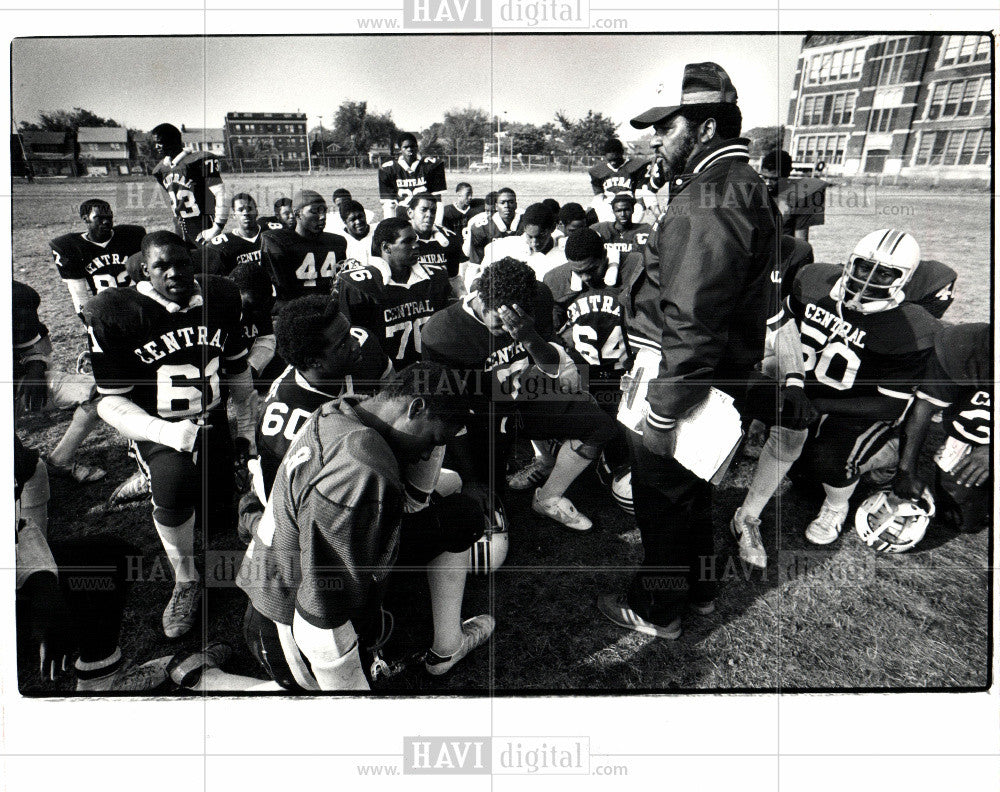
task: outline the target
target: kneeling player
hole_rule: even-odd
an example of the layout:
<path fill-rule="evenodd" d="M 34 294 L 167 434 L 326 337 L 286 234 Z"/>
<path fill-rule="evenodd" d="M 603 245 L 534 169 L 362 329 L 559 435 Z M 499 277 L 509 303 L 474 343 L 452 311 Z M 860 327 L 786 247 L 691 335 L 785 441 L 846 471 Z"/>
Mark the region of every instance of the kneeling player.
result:
<path fill-rule="evenodd" d="M 266 673 L 290 690 L 367 690 L 370 686 L 362 664 L 360 642 L 365 640 L 365 628 L 379 612 L 385 581 L 395 561 L 402 529 L 428 562 L 432 596 L 438 590 L 453 619 L 451 634 L 440 636 L 435 623 L 435 641 L 426 663 L 429 673 L 442 674 L 491 635 L 494 624 L 490 615 L 459 621 L 470 547 L 482 532 L 482 523 L 472 518 L 480 506 L 463 495 L 451 495 L 419 513 L 422 523 L 401 528 L 405 499 L 402 471 L 406 464 L 429 458 L 435 447 L 449 442 L 463 426 L 468 414 L 453 395 L 441 395 L 437 385 L 448 373 L 438 365 L 414 364 L 372 398 L 363 402 L 350 397 L 328 403 L 311 417 L 289 449 L 277 473 L 269 500 L 237 580 L 250 599 L 245 626 L 247 642 Z"/>
<path fill-rule="evenodd" d="M 547 287 L 538 283 L 529 265 L 506 257 L 484 269 L 478 280 L 478 289 L 432 317 L 424 327 L 424 357 L 468 374 L 480 392 L 472 407 L 477 413 L 471 457 L 459 471 L 464 481 L 480 481 L 496 487 L 495 473 L 504 469 L 506 429 L 518 427 L 524 438 L 542 440 L 553 438 L 565 440 L 545 481 L 534 493 L 532 509 L 576 531 L 587 531 L 593 523 L 578 511 L 564 493 L 616 433 L 614 421 L 600 409 L 592 398 L 578 394 L 578 374 L 565 349 L 554 342 L 552 295 Z M 493 427 L 492 418 L 500 419 L 500 427 Z"/>
<path fill-rule="evenodd" d="M 207 503 L 228 511 L 232 505 L 234 454 L 223 396 L 223 382 L 236 407 L 239 434 L 253 446 L 254 396 L 241 324 L 241 301 L 237 287 L 220 276 L 196 276 L 184 242 L 173 233 L 160 231 L 145 236 L 142 245 L 144 279 L 133 288 L 106 290 L 90 301 L 83 312 L 91 340 L 93 366 L 99 394 L 98 414 L 135 444 L 138 460 L 151 481 L 153 520 L 174 573 L 176 583 L 163 617 L 164 634 L 172 638 L 185 634 L 193 625 L 200 594 L 200 577 L 193 558 L 195 510 Z"/>
<path fill-rule="evenodd" d="M 945 410 L 946 440 L 935 455 L 935 493 L 937 522 L 964 532 L 978 531 L 987 525 L 990 517 L 991 471 L 991 393 L 993 382 L 992 356 L 990 351 L 991 329 L 986 322 L 946 327 L 936 339 L 935 350 L 905 424 L 898 475 L 893 488 L 897 495 L 911 499 L 919 498 L 926 486 L 916 472 L 917 460 L 934 412 Z"/>

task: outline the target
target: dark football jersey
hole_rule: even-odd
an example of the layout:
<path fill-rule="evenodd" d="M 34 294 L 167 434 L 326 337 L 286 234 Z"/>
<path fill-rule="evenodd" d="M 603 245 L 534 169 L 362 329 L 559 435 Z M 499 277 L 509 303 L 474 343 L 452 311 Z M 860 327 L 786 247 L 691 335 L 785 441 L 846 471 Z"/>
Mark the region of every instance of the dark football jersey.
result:
<path fill-rule="evenodd" d="M 783 302 L 788 296 L 798 271 L 803 266 L 814 262 L 813 247 L 806 241 L 797 237 L 786 235 L 780 236 L 779 265 L 780 269 L 775 277 L 781 285 L 781 297 Z"/>
<path fill-rule="evenodd" d="M 85 306 L 84 317 L 90 339 L 93 371 L 99 394 L 125 396 L 152 415 L 168 420 L 192 418 L 215 409 L 224 409 L 220 377 L 239 373 L 246 368 L 247 349 L 241 325 L 241 303 L 238 288 L 226 279 L 209 275 L 197 275 L 202 294 L 192 299 L 190 306 L 180 310 L 152 290 L 147 281 L 130 288 L 106 290 L 95 297 Z"/>
<path fill-rule="evenodd" d="M 921 307 L 908 303 L 887 311 L 865 314 L 843 307 L 841 312 L 831 292 L 839 277 L 839 270 L 814 264 L 800 268 L 785 307 L 798 324 L 803 347 L 806 378 L 806 392 L 810 397 L 831 399 L 885 396 L 907 400 L 923 375 L 941 324 Z"/>
<path fill-rule="evenodd" d="M 412 166 L 406 166 L 400 159 L 383 164 L 378 171 L 379 194 L 381 200 L 396 200 L 402 203 L 407 201 L 415 194 L 440 192 L 447 189 L 444 162 L 434 157 L 419 157 Z"/>
<path fill-rule="evenodd" d="M 192 243 L 200 233 L 213 225 L 215 212 L 215 197 L 210 188 L 221 183 L 221 162 L 217 156 L 206 152 L 185 151 L 176 162 L 164 160 L 153 169 L 153 175 L 165 190 L 173 211 L 178 234 Z"/>
<path fill-rule="evenodd" d="M 476 293 L 472 292 L 437 314 L 425 325 L 423 336 L 424 358 L 470 374 L 468 386 L 473 396 L 479 394 L 494 401 L 510 403 L 523 396 L 528 378 L 546 377 L 534 365 L 525 347 L 505 333 L 494 337 L 476 315 L 471 305 Z M 546 342 L 554 340 L 552 321 L 553 309 L 552 292 L 543 284 L 538 284 L 534 308 L 535 328 Z"/>
<path fill-rule="evenodd" d="M 637 190 L 649 182 L 650 172 L 650 162 L 646 160 L 638 160 L 626 159 L 617 169 L 613 168 L 606 162 L 602 162 L 592 167 L 589 172 L 594 195 L 604 195 L 610 199 L 616 194 L 624 192 L 634 196 Z"/>
<path fill-rule="evenodd" d="M 904 302 L 919 305 L 936 318 L 941 318 L 954 299 L 954 286 L 957 276 L 954 270 L 937 260 L 921 260 L 903 290 Z M 825 276 L 835 274 L 839 277 L 842 272 L 842 265 L 819 262 L 811 265 L 818 272 L 822 271 Z M 789 238 L 783 237 L 783 243 Z"/>
<path fill-rule="evenodd" d="M 511 226 L 504 224 L 497 213 L 487 218 L 483 218 L 481 223 L 477 220 L 472 221 L 468 227 L 469 237 L 469 260 L 475 264 L 481 263 L 485 246 L 495 239 L 523 234 L 523 213 L 517 212 L 511 222 Z"/>
<path fill-rule="evenodd" d="M 84 280 L 93 295 L 105 289 L 129 285 L 131 281 L 126 268 L 126 260 L 140 250 L 142 240 L 146 233 L 144 227 L 132 225 L 118 225 L 113 228 L 111 239 L 102 244 L 89 241 L 84 233 L 67 234 L 53 239 L 50 243 L 55 265 L 61 278 L 65 280 Z"/>
<path fill-rule="evenodd" d="M 319 628 L 334 629 L 349 620 L 362 621 L 371 605 L 370 594 L 384 581 L 396 557 L 403 506 L 404 487 L 398 463 L 385 439 L 374 429 L 365 425 L 354 410 L 355 400 L 345 399 L 326 403 L 302 429 L 279 468 L 265 512 L 255 529 L 237 580 L 257 611 L 277 622 L 290 625 L 297 611 Z"/>
<path fill-rule="evenodd" d="M 961 441 L 981 445 L 988 444 L 991 439 L 991 394 L 993 386 L 993 366 L 990 346 L 991 338 L 990 326 L 984 322 L 944 327 L 935 341 L 935 352 L 928 364 L 924 378 L 917 390 L 918 396 L 945 410 L 945 427 L 949 434 Z"/>
<path fill-rule="evenodd" d="M 275 288 L 275 314 L 287 300 L 314 294 L 329 294 L 340 263 L 346 259 L 347 244 L 343 236 L 323 232 L 314 238 L 306 238 L 291 230 L 282 229 L 263 232 L 261 261 Z"/>
<path fill-rule="evenodd" d="M 346 271 L 340 276 L 342 305 L 346 308 L 353 325 L 362 326 L 373 333 L 396 369 L 400 369 L 422 358 L 422 329 L 431 316 L 448 305 L 450 285 L 446 271 L 438 266 L 415 266 L 405 284 L 393 280 L 388 266 L 382 259 L 373 259 L 369 264 Z"/>
<path fill-rule="evenodd" d="M 259 336 L 273 335 L 273 317 L 270 311 L 260 310 L 254 308 L 248 309 L 244 304 L 241 316 L 241 325 L 244 339 L 249 351 Z"/>
<path fill-rule="evenodd" d="M 258 218 L 258 224 L 262 230 L 266 231 L 269 230 L 280 230 L 285 228 L 278 217 L 271 215 L 273 216 L 261 217 Z"/>
<path fill-rule="evenodd" d="M 596 232 L 602 239 L 612 265 L 623 262 L 628 255 L 640 249 L 646 244 L 651 228 L 648 223 L 632 224 L 630 228 L 622 230 L 616 222 L 600 222 L 591 226 L 592 230 Z"/>
<path fill-rule="evenodd" d="M 14 279 L 12 283 L 12 340 L 14 352 L 13 361 L 13 376 L 16 384 L 25 374 L 25 367 L 20 361 L 21 353 L 28 349 L 48 335 L 48 330 L 40 320 L 37 312 L 40 305 L 40 297 L 34 289 Z"/>
<path fill-rule="evenodd" d="M 218 255 L 217 263 L 218 269 L 213 270 L 213 274 L 228 276 L 236 267 L 244 263 L 261 264 L 261 251 L 263 235 L 263 231 L 259 230 L 253 238 L 247 238 L 232 232 L 217 234 L 211 241 L 212 247 Z"/>
<path fill-rule="evenodd" d="M 460 237 L 467 226 L 470 219 L 484 209 L 485 203 L 483 199 L 472 199 L 468 207 L 464 212 L 455 205 L 450 203 L 443 208 L 442 217 L 442 225 L 452 232 Z"/>
<path fill-rule="evenodd" d="M 322 390 L 313 387 L 300 373 L 290 366 L 273 382 L 261 409 L 261 421 L 256 432 L 265 492 L 269 493 L 278 467 L 289 447 L 310 415 L 326 402 L 342 397 L 372 395 L 378 390 L 379 384 L 393 375 L 393 368 L 375 338 L 363 328 L 352 327 L 350 331 L 358 341 L 360 349 L 360 359 L 350 372 L 326 384 Z"/>
<path fill-rule="evenodd" d="M 454 277 L 458 275 L 460 264 L 468 259 L 462 251 L 462 240 L 460 236 L 442 227 L 434 226 L 428 238 L 423 238 L 418 235 L 418 263 L 422 265 L 439 266 L 446 268 L 449 277 Z"/>
<path fill-rule="evenodd" d="M 630 351 L 624 336 L 622 308 L 618 298 L 620 290 L 618 267 L 609 267 L 600 287 L 587 284 L 566 263 L 545 274 L 544 283 L 552 292 L 554 303 L 554 325 L 564 345 L 580 354 L 590 366 L 590 380 L 616 380 L 630 368 Z"/>

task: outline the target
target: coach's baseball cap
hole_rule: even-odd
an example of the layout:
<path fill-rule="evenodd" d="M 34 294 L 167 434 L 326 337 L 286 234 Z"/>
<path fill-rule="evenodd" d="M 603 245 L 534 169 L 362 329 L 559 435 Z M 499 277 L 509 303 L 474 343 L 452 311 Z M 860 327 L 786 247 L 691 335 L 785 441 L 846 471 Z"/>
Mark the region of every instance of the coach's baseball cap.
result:
<path fill-rule="evenodd" d="M 293 209 L 296 211 L 306 206 L 319 203 L 325 205 L 325 200 L 321 194 L 313 190 L 308 189 L 304 189 L 295 193 L 293 197 Z"/>
<path fill-rule="evenodd" d="M 631 126 L 637 129 L 644 129 L 668 119 L 687 107 L 702 105 L 737 104 L 737 92 L 725 70 L 713 61 L 685 65 L 682 83 L 682 91 L 679 105 L 654 107 L 630 120 Z"/>

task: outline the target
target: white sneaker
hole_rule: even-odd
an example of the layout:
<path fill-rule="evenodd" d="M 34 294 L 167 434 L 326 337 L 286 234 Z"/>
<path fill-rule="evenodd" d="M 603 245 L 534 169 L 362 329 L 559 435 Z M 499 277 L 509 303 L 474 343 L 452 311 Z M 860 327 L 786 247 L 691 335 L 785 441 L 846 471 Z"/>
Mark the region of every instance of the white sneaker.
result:
<path fill-rule="evenodd" d="M 187 633 L 193 627 L 198 606 L 200 602 L 201 586 L 200 581 L 175 583 L 171 597 L 163 613 L 162 624 L 165 635 L 169 638 L 177 638 Z"/>
<path fill-rule="evenodd" d="M 466 656 L 473 650 L 486 642 L 491 636 L 495 627 L 495 621 L 492 616 L 483 614 L 466 620 L 462 623 L 463 642 L 459 649 L 449 656 L 443 657 L 432 650 L 428 651 L 425 661 L 425 668 L 430 675 L 442 675 L 446 673 L 458 662 Z"/>
<path fill-rule="evenodd" d="M 536 456 L 530 463 L 513 474 L 506 480 L 510 489 L 520 491 L 539 486 L 544 483 L 554 468 L 554 460 L 546 460 Z"/>
<path fill-rule="evenodd" d="M 123 665 L 118 671 L 106 677 L 90 680 L 82 680 L 78 679 L 76 687 L 77 692 L 113 692 L 136 693 L 152 691 L 165 683 L 167 679 L 167 673 L 166 668 L 174 657 L 169 655 L 148 662 L 138 666 L 127 667 Z"/>
<path fill-rule="evenodd" d="M 543 500 L 539 494 L 541 489 L 536 489 L 533 498 L 532 507 L 534 511 L 560 523 L 572 530 L 583 532 L 592 529 L 592 521 L 578 511 L 569 499 L 562 497 Z"/>
<path fill-rule="evenodd" d="M 151 488 L 149 480 L 142 471 L 137 471 L 114 490 L 108 498 L 107 505 L 111 507 L 122 503 L 140 498 L 151 493 Z"/>
<path fill-rule="evenodd" d="M 836 509 L 830 506 L 824 501 L 819 514 L 805 529 L 805 537 L 811 543 L 819 545 L 827 545 L 837 540 L 840 534 L 850 508 Z"/>
<path fill-rule="evenodd" d="M 748 564 L 757 568 L 763 569 L 767 568 L 767 556 L 762 541 L 759 529 L 760 525 L 760 520 L 751 517 L 744 513 L 743 509 L 739 508 L 731 519 L 730 526 L 731 533 L 738 543 L 739 549 L 739 557 Z"/>

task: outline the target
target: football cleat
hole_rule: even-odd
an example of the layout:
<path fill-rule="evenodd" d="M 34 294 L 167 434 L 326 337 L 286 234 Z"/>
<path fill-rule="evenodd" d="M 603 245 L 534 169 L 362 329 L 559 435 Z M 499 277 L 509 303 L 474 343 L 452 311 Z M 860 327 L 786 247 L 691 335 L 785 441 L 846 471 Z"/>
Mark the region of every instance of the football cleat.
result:
<path fill-rule="evenodd" d="M 166 673 L 174 683 L 180 687 L 193 688 L 199 683 L 205 669 L 219 667 L 228 660 L 232 653 L 232 649 L 228 644 L 216 641 L 207 644 L 203 650 L 175 656 L 166 667 Z"/>
<path fill-rule="evenodd" d="M 631 471 L 629 467 L 623 467 L 616 472 L 613 478 L 611 488 L 612 496 L 619 507 L 628 514 L 634 515 L 634 511 L 631 480 Z"/>
<path fill-rule="evenodd" d="M 486 642 L 491 636 L 495 627 L 495 621 L 491 615 L 480 615 L 464 621 L 462 625 L 463 641 L 458 650 L 448 656 L 442 656 L 430 649 L 425 658 L 425 669 L 429 674 L 437 676 L 445 674 L 473 650 Z"/>
<path fill-rule="evenodd" d="M 656 624 L 646 620 L 630 607 L 624 595 L 608 594 L 598 597 L 598 608 L 603 615 L 618 626 L 646 635 L 671 640 L 679 638 L 682 633 L 681 617 L 677 617 L 664 625 Z"/>
<path fill-rule="evenodd" d="M 163 613 L 162 624 L 165 635 L 169 638 L 177 638 L 187 633 L 193 627 L 197 610 L 201 599 L 201 581 L 175 583 L 171 597 Z"/>
<path fill-rule="evenodd" d="M 564 497 L 545 499 L 540 498 L 541 489 L 536 489 L 532 501 L 532 510 L 562 524 L 572 530 L 582 532 L 592 530 L 592 521 L 584 515 L 580 513 L 568 498 Z"/>
<path fill-rule="evenodd" d="M 484 534 L 470 547 L 470 572 L 475 575 L 484 576 L 497 569 L 502 565 L 508 553 L 509 537 L 504 509 L 499 500 L 495 500 L 494 516 L 492 520 L 488 520 Z"/>
<path fill-rule="evenodd" d="M 925 489 L 920 498 L 916 501 L 900 498 L 887 489 L 871 494 L 858 508 L 855 515 L 855 528 L 860 538 L 877 552 L 888 553 L 900 553 L 911 549 L 924 537 L 931 518 L 935 513 L 935 502 L 929 491 Z"/>
<path fill-rule="evenodd" d="M 881 229 L 867 235 L 860 240 L 844 266 L 841 277 L 834 286 L 831 296 L 839 304 L 865 314 L 888 310 L 898 306 L 905 300 L 904 289 L 920 262 L 920 248 L 915 239 L 909 234 L 893 229 Z"/>
<path fill-rule="evenodd" d="M 831 508 L 825 500 L 821 507 L 819 515 L 811 521 L 805 530 L 805 538 L 814 545 L 827 545 L 836 541 L 841 532 L 849 510 L 847 507 L 840 509 Z"/>
<path fill-rule="evenodd" d="M 736 511 L 730 522 L 730 530 L 739 547 L 739 557 L 746 563 L 757 568 L 763 569 L 767 568 L 767 557 L 760 533 L 760 520 L 747 516 L 741 508 Z"/>
<path fill-rule="evenodd" d="M 511 490 L 519 491 L 541 486 L 547 479 L 553 470 L 555 462 L 551 460 L 535 457 L 530 463 L 516 472 L 506 480 Z"/>
<path fill-rule="evenodd" d="M 114 490 L 108 498 L 106 504 L 108 508 L 146 496 L 151 494 L 150 481 L 141 470 L 136 472 Z"/>

